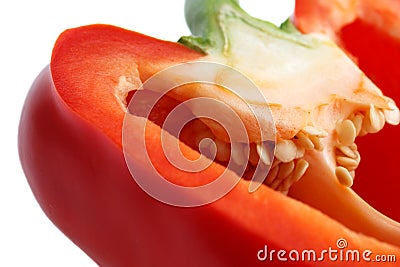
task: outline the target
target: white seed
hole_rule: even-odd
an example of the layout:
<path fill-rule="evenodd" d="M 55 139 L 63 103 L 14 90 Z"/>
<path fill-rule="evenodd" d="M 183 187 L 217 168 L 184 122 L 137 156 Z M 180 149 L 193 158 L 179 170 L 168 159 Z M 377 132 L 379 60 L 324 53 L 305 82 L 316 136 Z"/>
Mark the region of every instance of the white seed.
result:
<path fill-rule="evenodd" d="M 349 146 L 351 150 L 352 149 L 353 151 L 357 151 L 358 149 L 358 147 L 356 143 L 354 143 Z"/>
<path fill-rule="evenodd" d="M 305 148 L 301 146 L 297 145 L 297 150 L 295 158 L 298 159 L 298 158 L 302 158 L 305 154 Z"/>
<path fill-rule="evenodd" d="M 314 145 L 313 143 L 304 133 L 300 132 L 296 135 L 297 139 L 296 140 L 298 144 L 305 148 L 306 150 L 310 150 L 314 149 Z"/>
<path fill-rule="evenodd" d="M 271 160 L 269 154 L 268 147 L 261 143 L 259 144 L 257 144 L 256 149 L 259 156 L 261 160 L 265 165 L 269 165 L 271 164 Z"/>
<path fill-rule="evenodd" d="M 290 184 L 288 188 L 286 184 L 285 185 L 286 181 L 285 179 L 279 186 L 276 190 L 277 191 L 283 194 L 283 195 L 287 195 L 289 191 L 290 186 Z"/>
<path fill-rule="evenodd" d="M 357 160 L 347 157 L 339 156 L 337 158 L 336 156 L 336 161 L 338 164 L 339 165 L 344 167 L 349 170 L 353 170 L 357 168 L 358 164 Z"/>
<path fill-rule="evenodd" d="M 351 187 L 353 183 L 353 178 L 349 171 L 345 168 L 341 166 L 335 168 L 335 174 L 340 184 L 341 184 L 347 187 Z"/>
<path fill-rule="evenodd" d="M 359 165 L 359 162 L 360 164 L 361 158 L 360 154 L 356 149 L 355 151 L 356 155 L 357 155 L 355 159 Z"/>
<path fill-rule="evenodd" d="M 356 130 L 355 126 L 351 120 L 346 119 L 346 120 L 337 123 L 336 128 L 335 128 L 339 143 L 346 146 L 350 145 L 355 142 L 356 134 Z"/>
<path fill-rule="evenodd" d="M 282 163 L 280 166 L 279 172 L 277 177 L 279 178 L 277 179 L 283 179 L 289 176 L 293 171 L 295 166 L 294 161 L 293 161 L 286 163 Z"/>
<path fill-rule="evenodd" d="M 307 134 L 312 136 L 316 136 L 321 138 L 329 136 L 328 135 L 328 134 L 325 130 L 317 128 L 313 126 L 307 126 L 303 128 L 302 131 Z"/>
<path fill-rule="evenodd" d="M 391 101 L 388 102 L 389 109 L 384 110 L 384 114 L 386 122 L 392 125 L 398 125 L 400 122 L 400 113 L 399 108 L 395 105 L 394 101 L 390 99 Z"/>
<path fill-rule="evenodd" d="M 281 161 L 284 162 L 289 162 L 295 159 L 297 151 L 297 147 L 295 143 L 293 141 L 289 140 L 282 140 L 277 143 L 275 149 L 276 147 L 275 157 Z"/>
<path fill-rule="evenodd" d="M 275 179 L 268 181 L 270 182 L 269 187 L 285 194 L 287 194 L 291 186 L 301 178 L 305 173 L 309 165 L 307 161 L 300 159 L 296 163 L 293 161 L 289 163 L 282 163 L 278 166 L 279 168 L 279 172 L 275 172 L 274 175 Z M 283 166 L 284 170 L 281 170 Z"/>
<path fill-rule="evenodd" d="M 370 107 L 368 111 L 368 115 L 370 116 L 370 121 L 372 125 L 372 126 L 376 126 L 376 128 L 378 128 L 380 124 L 379 119 L 379 109 L 377 108 L 372 104 L 370 104 Z"/>
<path fill-rule="evenodd" d="M 322 151 L 324 148 L 322 143 L 319 137 L 315 136 L 309 136 L 310 139 L 314 146 L 314 149 L 318 151 Z"/>
<path fill-rule="evenodd" d="M 288 192 L 293 183 L 292 179 L 292 175 L 290 175 L 290 176 L 283 180 L 278 189 L 279 191 L 284 192 Z"/>
<path fill-rule="evenodd" d="M 363 121 L 364 115 L 360 113 L 357 113 L 352 119 L 352 121 L 354 125 L 356 130 L 356 134 L 357 136 L 359 135 L 362 128 Z"/>
<path fill-rule="evenodd" d="M 283 178 L 278 178 L 278 177 L 268 186 L 271 188 L 275 190 L 277 190 L 280 185 L 282 184 L 283 180 Z"/>
<path fill-rule="evenodd" d="M 248 160 L 247 159 L 245 156 L 245 153 L 244 153 L 242 144 L 238 143 L 232 143 L 231 146 L 231 155 L 232 159 L 237 165 L 241 165 L 246 164 Z"/>
<path fill-rule="evenodd" d="M 380 109 L 378 110 L 377 110 L 379 121 L 379 128 L 378 126 L 379 132 L 384 126 L 386 121 L 385 118 L 384 111 Z"/>
<path fill-rule="evenodd" d="M 375 108 L 373 104 L 370 104 L 370 108 L 369 109 L 366 113 L 366 115 L 363 121 L 363 129 L 367 131 L 369 133 L 375 133 L 379 131 L 383 128 L 384 124 L 384 114 L 379 111 L 379 110 Z"/>
<path fill-rule="evenodd" d="M 357 158 L 357 154 L 355 152 L 350 146 L 339 145 L 338 144 L 337 149 L 341 152 L 346 156 L 354 159 Z"/>
<path fill-rule="evenodd" d="M 306 160 L 302 159 L 301 159 L 297 161 L 291 179 L 293 182 L 294 183 L 298 181 L 305 173 L 309 166 L 309 164 Z"/>
<path fill-rule="evenodd" d="M 265 182 L 267 185 L 271 185 L 272 183 L 276 178 L 278 174 L 279 170 L 279 165 L 274 166 L 276 167 L 271 168 L 267 176 L 267 180 L 266 178 Z"/>

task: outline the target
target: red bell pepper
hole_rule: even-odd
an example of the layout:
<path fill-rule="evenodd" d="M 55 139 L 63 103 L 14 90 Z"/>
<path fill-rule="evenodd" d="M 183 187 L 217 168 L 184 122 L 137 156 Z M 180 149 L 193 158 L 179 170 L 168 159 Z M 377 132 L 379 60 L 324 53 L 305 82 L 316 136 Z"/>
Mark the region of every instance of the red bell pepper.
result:
<path fill-rule="evenodd" d="M 395 266 L 394 260 L 400 258 L 400 229 L 398 223 L 389 220 L 361 200 L 345 183 L 351 172 L 343 166 L 332 169 L 336 163 L 331 153 L 349 138 L 345 133 L 355 111 L 365 124 L 359 130 L 365 133 L 375 131 L 374 112 L 393 124 L 397 123 L 398 111 L 391 100 L 383 95 L 334 44 L 322 38 L 302 36 L 288 22 L 280 28 L 249 16 L 232 0 L 211 0 L 207 1 L 186 1 L 186 17 L 194 36 L 181 38 L 181 44 L 162 41 L 134 32 L 108 25 L 91 25 L 65 31 L 56 42 L 49 67 L 45 68 L 33 84 L 25 103 L 19 127 L 19 150 L 22 166 L 35 196 L 47 216 L 75 243 L 101 266 L 255 266 L 292 264 L 296 266 L 337 265 L 359 265 L 358 260 L 347 260 L 346 251 L 359 250 L 360 261 L 375 260 L 380 254 L 388 260 L 387 266 Z M 165 204 L 148 195 L 132 178 L 126 162 L 132 162 L 144 177 L 152 171 L 143 164 L 143 154 L 135 153 L 135 148 L 145 139 L 147 152 L 156 168 L 166 179 L 178 184 L 200 184 L 214 179 L 227 169 L 220 150 L 218 160 L 201 159 L 211 164 L 204 171 L 190 173 L 177 169 L 166 158 L 163 145 L 178 141 L 182 154 L 193 159 L 201 157 L 195 142 L 199 128 L 209 130 L 220 146 L 223 140 L 217 127 L 206 120 L 196 122 L 198 126 L 190 126 L 178 136 L 168 135 L 162 144 L 163 123 L 169 113 L 183 101 L 198 96 L 215 97 L 240 111 L 241 118 L 247 118 L 245 112 L 229 91 L 217 87 L 188 86 L 163 96 L 147 118 L 131 114 L 127 102 L 148 89 L 138 90 L 145 81 L 158 72 L 176 64 L 202 61 L 224 63 L 240 70 L 252 79 L 266 96 L 275 120 L 277 137 L 274 165 L 264 182 L 253 194 L 248 192 L 250 181 L 243 179 L 225 196 L 207 205 L 187 208 Z M 265 140 L 257 140 L 257 131 L 248 120 L 243 122 L 255 147 L 250 150 L 247 176 L 254 170 L 252 152 L 257 151 L 256 166 L 272 165 L 264 151 Z M 265 106 L 258 105 L 243 91 L 246 101 L 265 112 Z M 124 154 L 123 134 L 131 146 L 128 155 Z M 131 127 L 128 136 L 123 131 L 127 116 Z M 240 178 L 237 174 L 228 170 L 228 179 Z M 143 136 L 139 130 L 144 124 L 147 132 Z M 285 188 L 284 181 L 291 182 L 292 188 Z M 292 147 L 296 149 L 292 158 Z M 191 198 L 200 196 L 186 195 Z"/>
<path fill-rule="evenodd" d="M 368 76 L 387 95 L 391 97 L 396 101 L 400 101 L 400 69 L 397 64 L 400 60 L 400 1 L 394 1 L 351 0 L 340 1 L 296 0 L 294 22 L 299 29 L 305 33 L 316 32 L 327 34 L 340 45 Z M 397 140 L 400 133 L 398 127 L 388 127 L 376 135 L 370 135 L 360 139 L 359 144 L 360 151 L 364 156 L 357 173 L 363 177 L 363 181 L 355 182 L 354 187 L 359 194 L 376 208 L 396 220 L 400 220 L 400 211 L 396 205 L 399 201 L 398 192 L 400 185 L 397 169 L 397 158 L 392 151 L 400 151 L 400 144 Z M 382 179 L 386 182 L 380 183 L 379 191 L 373 185 L 377 179 Z"/>

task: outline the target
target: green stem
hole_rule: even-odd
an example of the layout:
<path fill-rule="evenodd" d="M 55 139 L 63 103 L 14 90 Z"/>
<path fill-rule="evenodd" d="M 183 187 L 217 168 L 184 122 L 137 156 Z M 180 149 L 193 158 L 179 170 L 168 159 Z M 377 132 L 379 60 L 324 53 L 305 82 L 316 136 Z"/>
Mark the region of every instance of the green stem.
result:
<path fill-rule="evenodd" d="M 238 1 L 234 0 L 186 0 L 185 5 L 185 15 L 186 21 L 193 35 L 181 37 L 179 42 L 193 49 L 204 53 L 217 52 L 225 54 L 229 51 L 230 43 L 230 32 L 233 27 L 247 26 L 257 30 L 259 32 L 276 38 L 283 39 L 294 42 L 304 46 L 311 46 L 309 39 L 298 38 L 302 35 L 298 32 L 288 19 L 280 28 L 269 22 L 258 19 L 251 16 L 240 7 Z"/>

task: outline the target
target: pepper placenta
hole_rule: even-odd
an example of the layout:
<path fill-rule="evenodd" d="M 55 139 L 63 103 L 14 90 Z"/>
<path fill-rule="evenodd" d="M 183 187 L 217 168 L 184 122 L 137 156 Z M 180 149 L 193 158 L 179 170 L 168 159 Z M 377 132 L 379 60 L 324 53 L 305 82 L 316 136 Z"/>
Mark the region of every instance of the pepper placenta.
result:
<path fill-rule="evenodd" d="M 346 51 L 353 60 L 380 89 L 387 95 L 393 98 L 396 102 L 400 101 L 400 69 L 397 64 L 400 60 L 400 1 L 371 1 L 367 0 L 359 1 L 320 1 L 297 0 L 293 21 L 302 32 L 317 32 L 326 34 Z M 400 142 L 397 142 L 399 131 L 399 127 L 386 127 L 378 135 L 369 135 L 359 140 L 359 150 L 364 155 L 358 171 L 363 180 L 355 183 L 353 188 L 365 199 L 379 210 L 395 219 L 400 221 L 400 210 L 396 207 L 399 200 L 397 192 L 399 187 L 398 177 L 396 169 L 397 160 L 392 151 L 400 151 Z M 373 185 L 380 180 L 385 180 L 379 184 L 379 190 Z"/>
<path fill-rule="evenodd" d="M 331 247 L 340 248 L 338 240 L 346 241 L 352 249 L 361 251 L 370 250 L 376 255 L 400 256 L 400 226 L 372 208 L 355 194 L 342 180 L 348 178 L 352 181 L 356 167 L 346 164 L 360 161 L 354 140 L 362 130 L 364 134 L 379 131 L 385 123 L 398 124 L 398 110 L 393 101 L 381 92 L 338 47 L 324 37 L 303 35 L 288 22 L 279 27 L 251 17 L 234 0 L 209 0 L 204 1 L 187 1 L 185 8 L 187 21 L 194 36 L 182 37 L 179 43 L 163 41 L 134 32 L 108 25 L 90 25 L 64 31 L 56 42 L 49 67 L 45 68 L 32 85 L 22 113 L 19 131 L 19 149 L 21 162 L 33 192 L 45 213 L 65 234 L 96 262 L 102 266 L 264 266 L 267 259 L 277 266 L 287 263 L 289 256 L 280 254 L 281 261 L 272 254 L 264 258 L 266 251 L 306 251 L 314 249 L 318 258 L 292 262 L 296 265 L 310 266 L 333 263 L 323 252 Z M 185 101 L 198 97 L 211 97 L 225 102 L 244 118 L 248 118 L 241 101 L 216 85 L 201 86 L 188 84 L 163 96 L 147 118 L 129 113 L 128 101 L 144 90 L 157 93 L 157 88 L 142 88 L 143 83 L 156 73 L 174 65 L 189 62 L 216 62 L 239 70 L 252 80 L 266 97 L 268 105 L 264 106 L 242 92 L 244 101 L 260 110 L 270 108 L 276 128 L 276 158 L 269 163 L 265 148 L 270 140 L 261 140 L 250 119 L 243 122 L 249 134 L 250 157 L 241 163 L 248 166 L 247 171 L 233 189 L 219 200 L 199 207 L 186 208 L 169 205 L 154 199 L 141 189 L 131 176 L 124 157 L 123 128 L 124 121 L 128 115 L 131 128 L 127 138 L 133 148 L 126 161 L 133 162 L 144 176 L 151 171 L 142 165 L 143 155 L 135 152 L 134 148 L 144 137 L 148 154 L 157 169 L 166 179 L 178 184 L 188 184 L 212 180 L 226 170 L 227 161 L 222 152 L 227 150 L 240 163 L 232 145 L 216 125 L 207 120 L 195 120 L 179 136 L 168 135 L 166 143 L 178 140 L 183 155 L 194 158 L 200 157 L 198 135 L 205 134 L 215 140 L 217 160 L 202 159 L 210 163 L 207 169 L 196 173 L 183 172 L 172 165 L 164 155 L 161 137 L 167 113 Z M 247 176 L 259 165 L 270 165 L 271 170 L 262 186 L 250 194 Z M 134 135 L 143 124 L 146 128 L 145 136 Z M 357 265 L 356 261 L 344 261 L 340 265 Z M 215 80 L 224 78 L 220 73 L 212 73 Z M 355 118 L 361 118 L 364 123 L 358 128 Z M 188 73 L 178 73 L 175 79 L 183 78 Z M 233 171 L 228 173 L 233 180 L 238 175 Z M 376 113 L 380 123 L 373 119 Z"/>

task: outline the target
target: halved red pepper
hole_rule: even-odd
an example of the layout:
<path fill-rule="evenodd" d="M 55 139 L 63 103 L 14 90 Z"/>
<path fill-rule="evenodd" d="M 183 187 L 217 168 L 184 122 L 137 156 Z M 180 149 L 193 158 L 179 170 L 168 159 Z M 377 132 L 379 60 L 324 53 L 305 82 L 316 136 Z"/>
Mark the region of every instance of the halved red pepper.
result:
<path fill-rule="evenodd" d="M 185 38 L 181 41 L 196 49 L 195 51 L 180 44 L 158 40 L 138 33 L 107 25 L 91 25 L 65 31 L 59 38 L 54 48 L 51 62 L 36 79 L 28 95 L 21 118 L 19 133 L 19 150 L 22 164 L 32 190 L 45 213 L 67 236 L 101 266 L 262 266 L 266 264 L 277 266 L 289 264 L 307 266 L 326 265 L 358 265 L 359 261 L 333 260 L 328 258 L 328 250 L 338 257 L 344 248 L 336 244 L 338 240 L 346 240 L 350 250 L 372 251 L 373 255 L 391 255 L 398 258 L 400 254 L 396 224 L 387 226 L 394 237 L 390 244 L 351 230 L 341 223 L 302 202 L 263 186 L 253 193 L 248 192 L 249 181 L 242 179 L 232 191 L 217 201 L 197 208 L 181 208 L 161 203 L 148 195 L 135 183 L 126 165 L 121 139 L 125 112 L 123 106 L 125 98 L 129 98 L 121 88 L 126 86 L 136 88 L 153 74 L 177 63 L 206 60 L 217 51 L 218 45 L 207 51 L 208 45 L 225 40 L 219 31 L 204 37 L 201 27 L 196 29 L 198 24 L 192 24 L 194 33 L 201 36 Z M 177 170 L 166 160 L 160 141 L 161 129 L 159 122 L 164 113 L 180 103 L 175 95 L 168 95 L 163 99 L 149 118 L 132 117 L 132 125 L 146 123 L 146 142 L 150 144 L 146 149 L 164 176 L 173 182 L 180 183 L 209 181 L 225 170 L 224 164 L 213 161 L 208 169 L 191 175 Z M 187 10 L 196 10 L 194 17 L 204 19 L 205 15 L 212 19 L 204 21 L 205 28 L 218 28 L 220 14 L 229 14 L 227 23 L 238 16 L 244 16 L 232 22 L 239 27 L 243 21 L 258 31 L 260 26 L 267 28 L 261 31 L 269 38 L 281 40 L 290 47 L 306 47 L 313 44 L 289 27 L 282 29 L 251 18 L 240 9 L 235 1 L 188 1 Z M 306 154 L 310 161 L 321 162 L 322 169 L 313 164 L 307 175 L 305 185 L 311 177 L 332 176 L 317 151 Z M 318 253 L 316 258 L 288 260 L 290 250 L 309 253 L 312 248 Z M 302 113 L 287 108 L 294 123 L 280 124 L 278 129 L 296 129 L 296 118 L 302 118 Z M 190 157 L 199 157 L 199 152 L 187 143 L 180 141 L 182 152 Z M 329 180 L 327 184 L 335 187 L 334 192 L 350 193 L 349 189 Z M 356 71 L 338 51 L 342 65 Z M 140 166 L 142 155 L 132 154 L 131 160 Z M 130 141 L 133 145 L 140 140 L 133 130 Z M 273 250 L 270 263 L 260 260 Z M 365 228 L 365 233 L 380 236 L 374 229 Z M 287 261 L 277 259 L 278 250 L 286 250 L 286 255 L 278 254 Z M 373 96 L 372 100 L 385 106 L 383 99 Z M 280 138 L 294 137 L 282 130 Z M 342 206 L 345 213 L 354 209 Z M 331 114 L 329 110 L 320 109 L 323 114 Z M 358 91 L 365 92 L 369 89 L 359 87 Z M 291 73 L 291 69 L 284 69 L 282 73 Z M 273 114 L 285 116 L 284 111 Z M 338 99 L 335 105 L 344 105 Z M 150 170 L 142 169 L 144 176 Z M 236 174 L 232 172 L 230 177 L 235 178 Z M 356 216 L 376 216 L 372 214 Z M 394 262 L 386 266 L 395 266 Z"/>
<path fill-rule="evenodd" d="M 398 65 L 400 61 L 400 1 L 377 1 L 362 0 L 352 1 L 348 0 L 344 1 L 297 0 L 293 19 L 297 27 L 305 33 L 316 32 L 327 34 L 340 45 L 381 90 L 396 101 L 400 101 L 400 69 Z M 399 129 L 395 127 L 387 127 L 377 135 L 370 135 L 360 139 L 359 144 L 360 151 L 364 156 L 359 171 L 364 180 L 354 184 L 354 188 L 365 199 L 379 210 L 400 221 L 400 210 L 397 206 L 399 199 L 398 194 L 399 186 L 398 171 L 396 170 L 397 160 L 395 153 L 400 150 L 400 142 L 398 142 Z M 379 182 L 379 190 L 373 185 L 380 180 L 385 182 Z"/>

